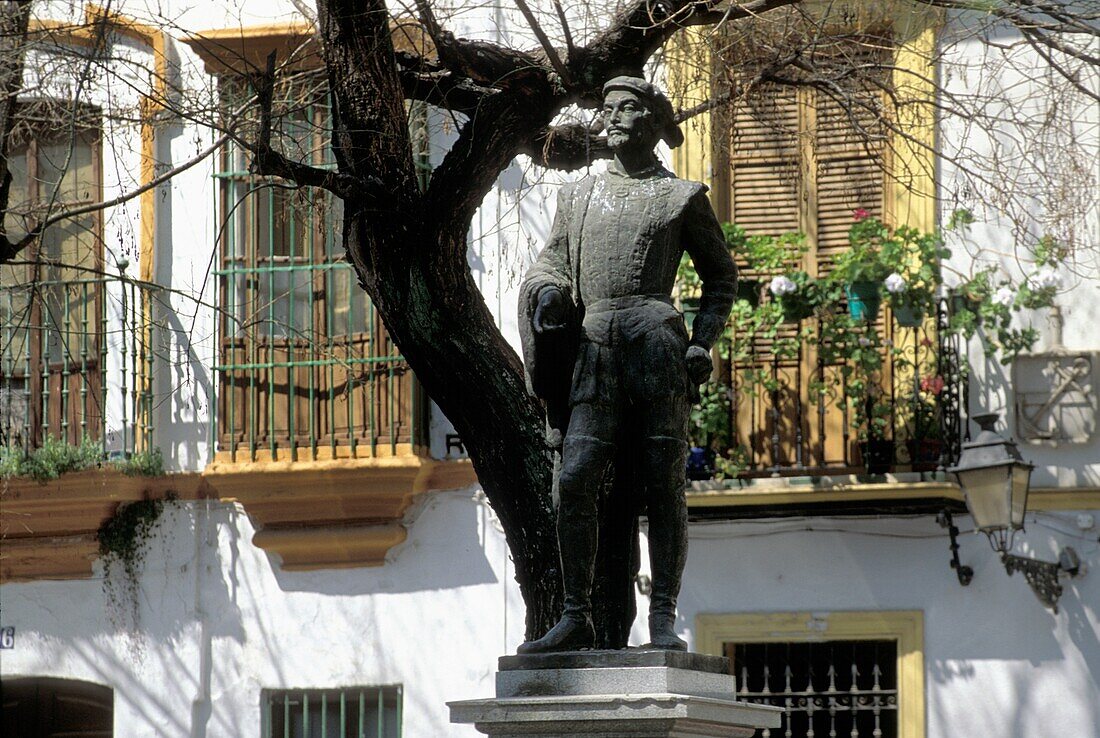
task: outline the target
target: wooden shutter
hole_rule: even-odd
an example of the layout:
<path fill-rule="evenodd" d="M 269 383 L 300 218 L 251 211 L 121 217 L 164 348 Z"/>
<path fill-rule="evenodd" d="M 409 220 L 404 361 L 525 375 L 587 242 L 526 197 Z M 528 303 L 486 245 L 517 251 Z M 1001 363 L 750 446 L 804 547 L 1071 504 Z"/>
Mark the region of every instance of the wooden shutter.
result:
<path fill-rule="evenodd" d="M 852 81 L 834 95 L 811 87 L 761 85 L 732 111 L 729 118 L 729 218 L 751 235 L 771 235 L 799 231 L 806 235 L 808 248 L 802 267 L 812 275 L 828 274 L 838 254 L 848 247 L 848 231 L 858 208 L 877 218 L 883 215 L 885 131 L 878 121 L 883 97 L 879 87 L 866 80 Z M 734 393 L 734 442 L 747 450 L 755 472 L 781 468 L 847 467 L 853 465 L 855 439 L 842 403 L 830 399 L 823 403 L 809 395 L 812 379 L 839 380 L 839 368 L 819 365 L 815 347 L 803 344 L 798 357 L 777 360 L 770 339 L 754 340 L 750 359 L 729 366 Z M 845 56 L 841 63 L 847 68 L 871 61 L 889 50 Z M 741 263 L 741 279 L 762 281 L 764 288 L 774 274 L 760 274 Z M 767 391 L 752 379 L 761 372 L 779 387 Z M 779 335 L 795 336 L 795 326 L 784 326 Z M 875 329 L 883 330 L 881 315 Z"/>

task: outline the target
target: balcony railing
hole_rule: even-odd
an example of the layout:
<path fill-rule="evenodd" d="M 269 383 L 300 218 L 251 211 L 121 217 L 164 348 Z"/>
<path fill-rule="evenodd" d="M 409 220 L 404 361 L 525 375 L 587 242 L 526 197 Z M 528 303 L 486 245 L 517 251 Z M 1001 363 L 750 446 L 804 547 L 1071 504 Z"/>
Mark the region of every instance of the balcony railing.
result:
<path fill-rule="evenodd" d="M 962 411 L 966 404 L 964 367 L 960 365 L 960 338 L 947 332 L 948 304 L 942 301 L 936 314 L 911 327 L 900 326 L 884 307 L 883 314 L 848 336 L 851 346 L 881 351 L 881 366 L 870 375 L 861 376 L 843 348 L 822 346 L 819 330 L 805 330 L 816 318 L 782 324 L 774 334 L 733 337 L 734 347 L 726 346 L 722 380 L 711 386 L 711 395 L 696 418 L 709 424 L 710 433 L 697 434 L 695 443 L 708 445 L 719 453 L 709 461 L 716 472 L 727 477 L 801 477 L 941 471 L 957 458 L 965 427 Z M 851 383 L 865 381 L 864 391 Z"/>
<path fill-rule="evenodd" d="M 151 309 L 155 288 L 120 277 L 94 275 L 86 279 L 7 284 L 0 288 L 0 445 L 30 453 L 51 438 L 72 445 L 97 443 L 107 455 L 126 458 L 136 451 L 151 449 L 154 428 L 152 382 L 155 363 Z"/>

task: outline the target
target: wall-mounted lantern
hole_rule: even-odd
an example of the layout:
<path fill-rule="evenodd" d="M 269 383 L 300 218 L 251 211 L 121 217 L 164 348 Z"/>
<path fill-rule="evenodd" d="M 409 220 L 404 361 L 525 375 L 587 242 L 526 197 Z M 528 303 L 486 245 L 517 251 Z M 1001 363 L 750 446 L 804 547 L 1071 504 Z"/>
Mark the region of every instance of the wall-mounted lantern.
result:
<path fill-rule="evenodd" d="M 972 417 L 981 429 L 974 439 L 963 444 L 958 464 L 946 470 L 956 476 L 977 529 L 986 534 L 993 548 L 1000 556 L 1009 575 L 1020 570 L 1042 604 L 1057 612 L 1057 603 L 1063 589 L 1058 579 L 1061 571 L 1075 577 L 1080 571 L 1079 557 L 1071 547 L 1063 549 L 1056 564 L 1009 554 L 1016 531 L 1023 529 L 1031 474 L 1033 466 L 1023 460 L 1015 443 L 1001 436 L 994 428 L 999 416 L 991 413 Z"/>

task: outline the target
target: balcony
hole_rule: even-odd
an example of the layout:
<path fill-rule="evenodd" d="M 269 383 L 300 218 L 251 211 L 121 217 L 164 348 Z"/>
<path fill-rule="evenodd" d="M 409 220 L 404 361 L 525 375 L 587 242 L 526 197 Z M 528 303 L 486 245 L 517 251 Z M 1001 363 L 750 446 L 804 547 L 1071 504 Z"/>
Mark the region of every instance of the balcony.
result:
<path fill-rule="evenodd" d="M 152 379 L 156 364 L 150 309 L 159 289 L 120 277 L 92 276 L 82 279 L 6 285 L 0 293 L 0 443 L 8 454 L 30 454 L 50 441 L 74 446 L 97 447 L 104 458 L 129 459 L 137 452 L 151 449 L 154 431 Z"/>
<path fill-rule="evenodd" d="M 819 509 L 859 511 L 886 503 L 892 509 L 935 507 L 962 500 L 954 484 L 946 482 L 944 471 L 956 458 L 965 435 L 966 379 L 959 336 L 948 334 L 949 304 L 941 300 L 936 315 L 902 326 L 886 307 L 875 319 L 852 323 L 840 337 L 820 330 L 821 315 L 769 324 L 738 322 L 737 311 L 758 311 L 758 307 L 740 302 L 724 339 L 716 346 L 721 357 L 719 377 L 704 387 L 702 402 L 693 410 L 693 443 L 704 450 L 695 454 L 692 475 L 691 505 L 701 514 L 731 505 L 748 506 L 760 514 L 806 512 Z M 742 296 L 758 302 L 764 286 L 750 281 Z M 838 314 L 847 313 L 847 304 L 838 304 Z M 859 359 L 858 351 L 872 353 Z"/>
<path fill-rule="evenodd" d="M 200 495 L 198 475 L 159 476 L 159 455 L 154 447 L 153 376 L 162 362 L 155 347 L 152 311 L 160 289 L 121 277 L 103 276 L 85 269 L 66 267 L 66 271 L 90 275 L 76 280 L 6 280 L 0 294 L 0 495 L 1 521 L 0 581 L 89 576 L 98 551 L 97 530 L 125 502 L 170 496 L 194 498 Z"/>

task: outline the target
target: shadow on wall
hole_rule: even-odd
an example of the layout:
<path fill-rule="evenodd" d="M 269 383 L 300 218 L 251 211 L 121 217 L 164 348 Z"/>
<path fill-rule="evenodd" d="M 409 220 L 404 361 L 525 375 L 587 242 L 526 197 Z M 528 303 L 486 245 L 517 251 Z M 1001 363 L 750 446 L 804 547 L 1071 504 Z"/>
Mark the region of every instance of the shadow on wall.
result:
<path fill-rule="evenodd" d="M 287 592 L 311 592 L 319 594 L 348 596 L 381 593 L 406 593 L 453 588 L 498 582 L 497 574 L 486 557 L 485 547 L 486 537 L 495 533 L 491 529 L 499 525 L 487 505 L 472 502 L 470 493 L 449 491 L 426 495 L 407 517 L 408 539 L 388 553 L 386 564 L 380 567 L 322 570 L 316 571 L 284 571 L 269 555 L 268 560 L 280 588 Z M 503 536 L 498 527 L 495 532 Z"/>
<path fill-rule="evenodd" d="M 164 293 L 154 304 L 154 320 L 161 333 L 158 357 L 164 364 L 156 374 L 155 396 L 158 400 L 155 423 L 157 438 L 168 469 L 195 471 L 203 467 L 209 429 L 208 424 L 195 418 L 214 418 L 214 409 L 209 406 L 212 390 L 208 347 L 206 361 L 199 357 L 194 344 L 213 340 L 213 335 L 195 336 L 195 331 L 212 331 L 214 315 L 197 303 L 179 304 L 185 297 Z M 155 282 L 185 291 L 189 286 L 176 284 L 174 271 L 176 246 L 173 230 L 173 197 L 157 196 L 157 245 Z M 174 125 L 158 131 L 158 161 L 172 161 L 172 142 L 183 134 L 182 126 Z M 196 293 L 201 289 L 212 295 L 211 282 L 191 286 Z M 208 270 L 204 263 L 200 272 L 205 275 Z"/>
<path fill-rule="evenodd" d="M 948 637 L 932 634 L 927 640 L 940 642 L 940 653 L 928 657 L 930 736 L 995 735 L 1001 738 L 1065 735 L 1100 738 L 1100 687 L 1094 675 L 1100 674 L 1100 637 L 1096 628 L 1100 583 L 1095 576 L 1064 580 L 1058 615 L 1040 605 L 1020 573 L 1009 577 L 992 551 L 963 550 L 963 560 L 976 568 L 974 581 L 963 594 L 969 604 L 965 612 L 950 607 L 951 612 L 930 613 L 925 626 L 952 630 Z M 1096 566 L 1095 547 L 1086 561 L 1086 569 Z M 1043 552 L 1027 551 L 1028 557 L 1052 559 Z M 952 623 L 935 622 L 950 617 Z M 1047 699 L 1057 691 L 1057 700 Z"/>
<path fill-rule="evenodd" d="M 5 624 L 11 623 L 34 650 L 4 658 L 4 676 L 54 676 L 83 679 L 114 688 L 116 699 L 116 723 L 134 731 L 145 725 L 159 734 L 199 737 L 234 734 L 235 728 L 209 710 L 214 640 L 246 641 L 241 611 L 222 573 L 231 569 L 222 559 L 218 543 L 220 532 L 234 530 L 234 507 L 211 501 L 165 504 L 153 536 L 143 544 L 136 587 L 118 565 L 106 574 L 102 560 L 97 561 L 92 580 L 4 585 Z M 165 679 L 174 685 L 165 690 Z"/>

